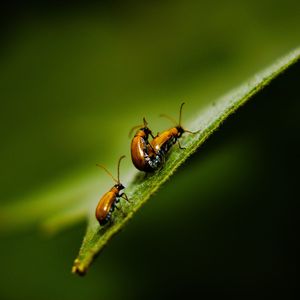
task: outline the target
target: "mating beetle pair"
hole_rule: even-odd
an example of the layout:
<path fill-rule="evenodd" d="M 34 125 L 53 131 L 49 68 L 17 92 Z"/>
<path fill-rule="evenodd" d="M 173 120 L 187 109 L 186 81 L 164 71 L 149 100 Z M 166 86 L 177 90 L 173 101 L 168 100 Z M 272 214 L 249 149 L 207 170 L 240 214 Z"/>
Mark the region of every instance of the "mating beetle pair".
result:
<path fill-rule="evenodd" d="M 178 142 L 179 147 L 183 149 L 180 144 L 178 139 L 186 132 L 189 133 L 194 133 L 185 129 L 181 125 L 181 120 L 182 110 L 184 103 L 182 103 L 180 109 L 179 118 L 179 122 L 176 126 L 169 129 L 159 134 L 155 137 L 152 134 L 144 117 L 144 122 L 144 126 L 138 130 L 133 139 L 131 145 L 131 155 L 132 161 L 135 166 L 138 170 L 148 172 L 152 172 L 160 168 L 165 161 L 165 157 L 172 145 Z M 160 115 L 171 119 L 175 124 L 178 123 L 171 118 L 165 115 Z M 153 138 L 151 142 L 148 141 L 149 135 Z M 133 127 L 132 131 L 133 130 L 141 125 Z"/>
<path fill-rule="evenodd" d="M 154 137 L 151 130 L 148 128 L 148 124 L 144 118 L 143 120 L 143 125 L 139 125 L 132 128 L 130 134 L 136 129 L 138 129 L 131 143 L 131 156 L 133 164 L 138 170 L 146 172 L 152 172 L 159 169 L 164 163 L 166 155 L 174 143 L 178 142 L 179 148 L 183 149 L 178 140 L 184 132 L 195 134 L 193 132 L 186 130 L 181 126 L 181 120 L 182 110 L 184 103 L 182 103 L 180 107 L 179 118 L 179 124 L 161 133 Z M 116 183 L 108 192 L 103 195 L 98 204 L 96 210 L 96 217 L 100 224 L 100 225 L 104 225 L 111 219 L 111 215 L 115 208 L 119 208 L 115 205 L 120 201 L 120 197 L 128 201 L 129 201 L 127 195 L 123 192 L 124 186 L 120 183 L 119 174 L 120 162 L 126 156 L 121 156 L 118 162 L 118 179 L 116 180 L 106 168 L 101 165 L 97 165 L 104 169 L 112 178 Z M 160 115 L 170 119 L 174 121 L 173 119 L 165 115 Z M 148 140 L 150 135 L 152 138 L 151 142 Z"/>

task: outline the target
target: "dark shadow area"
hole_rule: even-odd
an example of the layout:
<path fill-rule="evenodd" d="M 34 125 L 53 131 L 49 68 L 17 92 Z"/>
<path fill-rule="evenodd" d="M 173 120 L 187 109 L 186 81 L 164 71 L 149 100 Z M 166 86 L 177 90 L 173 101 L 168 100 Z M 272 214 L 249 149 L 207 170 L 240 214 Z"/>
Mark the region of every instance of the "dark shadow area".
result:
<path fill-rule="evenodd" d="M 292 299 L 293 290 L 296 286 L 297 231 L 299 220 L 296 205 L 299 198 L 297 184 L 298 172 L 299 126 L 298 121 L 299 103 L 298 79 L 300 75 L 300 63 L 278 78 L 269 86 L 227 120 L 220 128 L 174 177 L 155 197 L 147 207 L 157 217 L 147 218 L 145 212 L 131 224 L 136 229 L 120 236 L 109 247 L 110 255 L 116 257 L 117 263 L 126 260 L 128 265 L 123 267 L 130 269 L 130 274 L 140 275 L 134 284 L 139 290 L 136 298 L 151 299 L 177 297 L 188 298 L 192 297 L 200 298 L 205 295 L 237 296 L 243 299 L 264 299 L 272 295 L 279 295 L 285 299 Z M 251 169 L 245 169 L 241 175 L 245 180 L 237 181 L 235 186 L 228 187 L 226 193 L 217 194 L 212 197 L 201 194 L 201 182 L 197 182 L 197 177 L 187 172 L 195 164 L 200 175 L 202 162 L 218 149 L 223 149 L 227 144 L 242 140 L 254 146 L 246 151 L 244 160 L 250 160 Z M 165 213 L 170 214 L 175 213 L 171 203 L 168 211 L 161 210 L 158 202 L 167 201 L 166 197 L 172 197 L 172 203 L 181 202 L 180 219 L 174 222 L 163 221 Z M 191 187 L 179 192 L 173 190 L 180 189 L 180 178 L 190 175 Z M 103 253 L 95 267 L 100 266 L 107 255 Z M 219 168 L 218 172 L 225 172 L 230 176 L 231 170 Z M 124 243 L 131 245 L 119 251 Z M 225 188 L 221 186 L 214 186 L 216 190 Z"/>

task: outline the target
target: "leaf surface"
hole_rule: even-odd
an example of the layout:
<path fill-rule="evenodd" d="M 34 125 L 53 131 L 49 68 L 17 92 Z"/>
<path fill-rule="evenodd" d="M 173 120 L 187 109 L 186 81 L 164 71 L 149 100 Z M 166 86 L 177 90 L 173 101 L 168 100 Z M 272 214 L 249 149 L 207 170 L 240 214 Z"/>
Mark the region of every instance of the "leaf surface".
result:
<path fill-rule="evenodd" d="M 276 77 L 298 61 L 300 56 L 300 49 L 297 49 L 276 62 L 268 68 L 257 74 L 247 82 L 214 102 L 204 110 L 200 111 L 197 117 L 191 122 L 183 122 L 186 128 L 193 131 L 200 130 L 196 135 L 186 134 L 182 137 L 181 143 L 186 148 L 182 150 L 175 145 L 169 155 L 163 168 L 159 171 L 153 174 L 148 174 L 136 173 L 127 177 L 132 177 L 127 185 L 126 192 L 132 203 L 122 203 L 122 212 L 115 211 L 113 217 L 113 223 L 100 227 L 94 215 L 94 210 L 90 211 L 87 230 L 80 249 L 78 256 L 75 260 L 72 272 L 80 274 L 84 274 L 94 259 L 112 237 L 124 227 L 125 225 L 146 202 L 172 175 L 181 164 L 200 147 L 209 136 L 221 125 L 224 120 L 257 93 L 270 83 Z"/>

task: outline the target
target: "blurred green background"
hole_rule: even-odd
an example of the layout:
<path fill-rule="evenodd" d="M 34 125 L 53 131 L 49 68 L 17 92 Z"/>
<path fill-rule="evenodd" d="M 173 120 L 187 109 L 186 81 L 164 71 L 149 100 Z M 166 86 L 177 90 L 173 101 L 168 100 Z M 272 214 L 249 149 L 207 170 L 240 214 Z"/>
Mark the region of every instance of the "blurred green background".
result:
<path fill-rule="evenodd" d="M 185 100 L 184 120 L 189 120 L 205 106 L 298 45 L 300 40 L 300 1 L 255 1 L 113 1 L 64 3 L 52 2 L 10 5 L 2 14 L 0 59 L 1 187 L 1 206 L 12 204 L 45 187 L 74 181 L 74 189 L 90 176 L 99 180 L 99 197 L 112 182 L 94 167 L 97 161 L 114 170 L 117 158 L 124 153 L 128 157 L 122 168 L 123 174 L 132 171 L 129 155 L 128 131 L 146 116 L 155 133 L 170 124 L 158 118 L 159 112 L 177 116 L 180 103 Z M 294 245 L 296 239 L 294 209 L 296 186 L 295 161 L 297 157 L 299 96 L 298 85 L 300 72 L 297 64 L 228 120 L 222 127 L 173 177 L 134 218 L 122 233 L 116 237 L 99 257 L 85 278 L 78 278 L 70 274 L 70 268 L 79 248 L 85 229 L 84 220 L 50 238 L 39 231 L 28 228 L 8 233 L 1 229 L 1 249 L 0 299 L 54 299 L 59 297 L 67 299 L 125 299 L 156 298 L 175 295 L 186 296 L 196 291 L 200 297 L 206 292 L 252 298 L 275 291 L 289 298 L 295 282 Z M 37 210 L 43 211 L 43 197 Z"/>

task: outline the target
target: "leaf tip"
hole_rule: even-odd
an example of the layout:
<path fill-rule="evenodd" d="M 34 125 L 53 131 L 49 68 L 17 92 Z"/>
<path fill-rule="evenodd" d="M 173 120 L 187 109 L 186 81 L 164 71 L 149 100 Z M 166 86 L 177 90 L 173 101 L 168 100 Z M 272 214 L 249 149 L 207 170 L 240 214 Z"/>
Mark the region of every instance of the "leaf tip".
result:
<path fill-rule="evenodd" d="M 75 274 L 82 276 L 84 276 L 86 273 L 86 269 L 85 267 L 79 259 L 77 257 L 74 262 L 72 268 L 72 273 Z"/>

